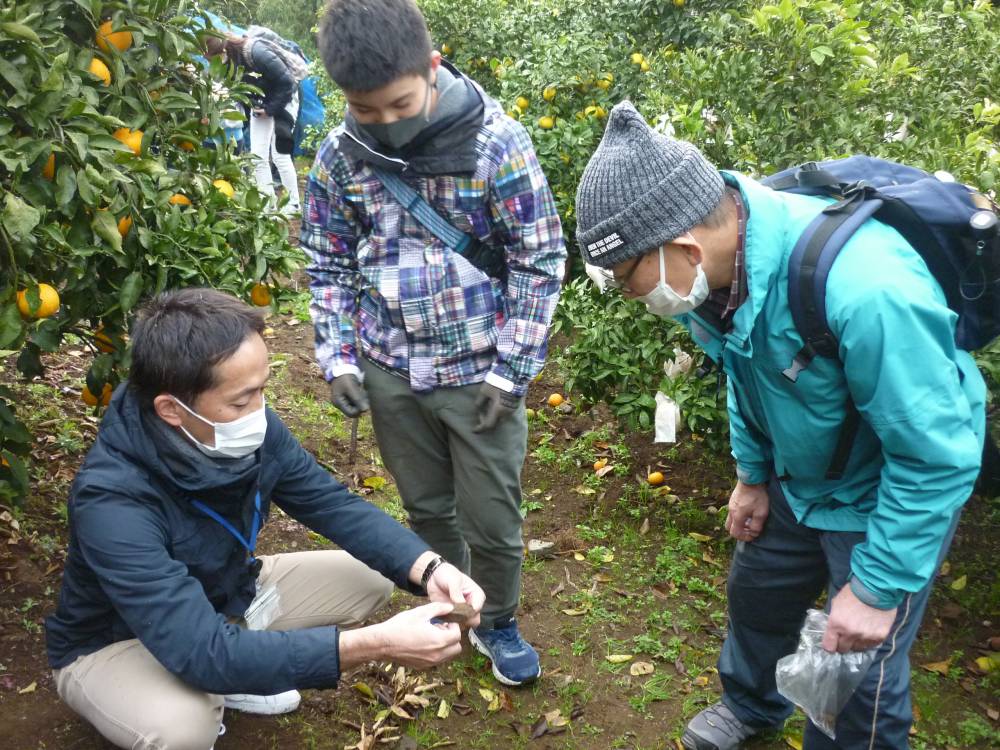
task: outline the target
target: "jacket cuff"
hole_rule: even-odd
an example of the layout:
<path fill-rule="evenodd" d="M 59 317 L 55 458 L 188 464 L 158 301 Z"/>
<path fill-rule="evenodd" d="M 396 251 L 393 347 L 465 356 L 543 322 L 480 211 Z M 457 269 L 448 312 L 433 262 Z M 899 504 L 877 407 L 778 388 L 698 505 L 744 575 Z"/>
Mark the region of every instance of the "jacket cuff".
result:
<path fill-rule="evenodd" d="M 746 484 L 765 484 L 770 478 L 771 472 L 769 464 L 764 462 L 751 462 L 737 461 L 736 473 L 738 480 Z"/>
<path fill-rule="evenodd" d="M 856 573 L 852 573 L 848 584 L 856 597 L 864 604 L 882 610 L 889 610 L 899 606 L 905 597 L 905 592 L 897 589 L 881 589 L 862 582 Z"/>
<path fill-rule="evenodd" d="M 328 369 L 326 378 L 330 383 L 334 379 L 342 375 L 349 374 L 355 375 L 359 381 L 363 382 L 363 375 L 359 367 L 355 364 L 342 363 L 340 364 L 331 364 Z"/>
<path fill-rule="evenodd" d="M 529 380 L 525 379 L 519 379 L 517 375 L 509 365 L 502 363 L 496 363 L 493 368 L 487 375 L 484 382 L 494 386 L 503 391 L 519 397 L 525 396 L 528 390 Z"/>
<path fill-rule="evenodd" d="M 287 632 L 288 637 L 292 639 L 291 660 L 296 678 L 295 683 L 298 688 L 335 688 L 340 678 L 339 635 L 337 626 L 309 628 Z"/>

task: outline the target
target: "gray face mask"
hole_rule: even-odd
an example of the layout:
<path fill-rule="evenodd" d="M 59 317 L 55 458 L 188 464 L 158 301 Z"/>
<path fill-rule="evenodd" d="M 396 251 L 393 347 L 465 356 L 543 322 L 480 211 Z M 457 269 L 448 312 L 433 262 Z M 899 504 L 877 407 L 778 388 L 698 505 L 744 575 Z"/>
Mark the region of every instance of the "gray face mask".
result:
<path fill-rule="evenodd" d="M 394 150 L 399 150 L 415 139 L 430 121 L 430 106 L 432 98 L 431 94 L 433 87 L 428 79 L 424 105 L 421 112 L 410 117 L 400 119 L 390 123 L 357 124 L 360 129 L 382 144 Z"/>

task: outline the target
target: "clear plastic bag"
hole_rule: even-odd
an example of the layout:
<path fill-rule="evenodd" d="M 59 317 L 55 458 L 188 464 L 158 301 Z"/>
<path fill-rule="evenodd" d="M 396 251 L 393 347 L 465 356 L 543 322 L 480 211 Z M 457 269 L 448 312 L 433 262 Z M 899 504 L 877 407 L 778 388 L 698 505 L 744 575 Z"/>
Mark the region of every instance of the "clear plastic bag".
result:
<path fill-rule="evenodd" d="M 837 717 L 867 673 L 878 649 L 843 654 L 827 652 L 821 645 L 828 619 L 827 613 L 819 610 L 809 610 L 802 628 L 797 652 L 779 659 L 776 669 L 777 688 L 779 693 L 802 709 L 812 722 L 831 739 L 835 739 L 835 725 Z"/>

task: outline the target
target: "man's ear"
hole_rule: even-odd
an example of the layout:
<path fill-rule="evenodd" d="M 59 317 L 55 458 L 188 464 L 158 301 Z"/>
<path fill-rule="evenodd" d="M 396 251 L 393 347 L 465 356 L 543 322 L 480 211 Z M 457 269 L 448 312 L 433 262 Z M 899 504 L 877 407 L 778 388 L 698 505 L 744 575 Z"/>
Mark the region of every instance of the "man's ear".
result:
<path fill-rule="evenodd" d="M 182 409 L 173 397 L 167 394 L 160 394 L 154 398 L 153 402 L 154 410 L 159 417 L 168 424 L 173 427 L 179 427 L 182 423 Z"/>
<path fill-rule="evenodd" d="M 688 232 L 676 238 L 670 243 L 680 247 L 684 253 L 687 260 L 693 266 L 704 263 L 704 248 L 695 236 L 690 232 Z"/>
<path fill-rule="evenodd" d="M 430 65 L 431 63 L 431 71 L 436 72 L 441 63 L 442 59 L 442 53 L 437 50 L 433 50 L 431 54 Z"/>

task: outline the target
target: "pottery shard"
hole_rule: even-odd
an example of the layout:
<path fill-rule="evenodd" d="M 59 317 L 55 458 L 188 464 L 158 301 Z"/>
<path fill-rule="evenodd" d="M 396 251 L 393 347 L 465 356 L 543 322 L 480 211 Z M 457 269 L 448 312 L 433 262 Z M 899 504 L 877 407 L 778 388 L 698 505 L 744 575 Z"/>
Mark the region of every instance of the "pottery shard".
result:
<path fill-rule="evenodd" d="M 440 620 L 444 622 L 463 624 L 467 622 L 469 618 L 475 614 L 474 608 L 470 605 L 466 603 L 460 603 L 454 605 L 453 611 L 445 615 L 440 616 Z"/>

